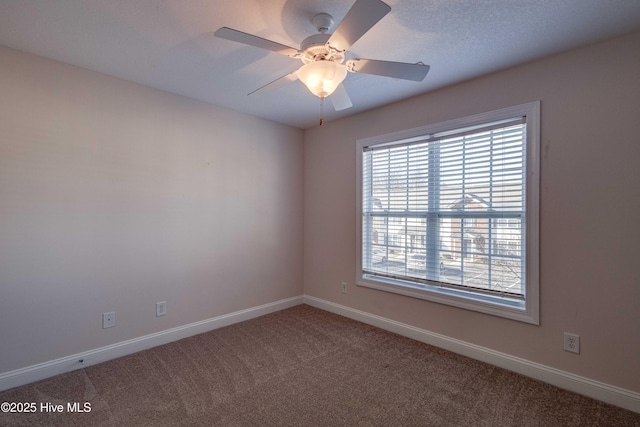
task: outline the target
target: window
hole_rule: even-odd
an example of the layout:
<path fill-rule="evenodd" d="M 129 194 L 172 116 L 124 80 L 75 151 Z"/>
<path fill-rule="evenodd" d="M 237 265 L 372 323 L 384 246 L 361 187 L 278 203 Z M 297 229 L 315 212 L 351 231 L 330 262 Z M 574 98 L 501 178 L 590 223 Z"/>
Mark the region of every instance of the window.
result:
<path fill-rule="evenodd" d="M 539 324 L 538 269 L 539 140 L 539 101 L 480 115 L 357 141 L 358 171 L 357 284 L 532 323 Z"/>

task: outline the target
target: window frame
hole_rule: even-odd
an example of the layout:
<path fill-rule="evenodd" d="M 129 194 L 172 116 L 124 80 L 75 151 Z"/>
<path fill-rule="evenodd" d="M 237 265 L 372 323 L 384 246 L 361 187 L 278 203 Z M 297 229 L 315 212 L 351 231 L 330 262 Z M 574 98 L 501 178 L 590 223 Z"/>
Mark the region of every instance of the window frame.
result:
<path fill-rule="evenodd" d="M 528 323 L 539 325 L 539 217 L 540 195 L 540 100 L 461 118 L 377 136 L 356 140 L 356 285 L 421 299 Z M 409 281 L 363 275 L 362 249 L 363 243 L 362 227 L 363 149 L 375 145 L 390 144 L 397 141 L 469 127 L 511 118 L 526 115 L 526 124 L 525 153 L 526 157 L 525 174 L 525 252 L 526 266 L 525 299 L 519 300 L 472 291 L 432 286 L 413 287 Z"/>

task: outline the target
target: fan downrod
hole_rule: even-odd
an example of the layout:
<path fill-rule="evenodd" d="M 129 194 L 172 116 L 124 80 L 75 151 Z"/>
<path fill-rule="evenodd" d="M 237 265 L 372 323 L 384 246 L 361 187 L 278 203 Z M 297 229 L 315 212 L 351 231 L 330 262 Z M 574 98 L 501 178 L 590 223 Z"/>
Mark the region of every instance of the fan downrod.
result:
<path fill-rule="evenodd" d="M 312 62 L 323 60 L 327 60 L 342 64 L 344 60 L 344 53 L 329 49 L 327 42 L 332 35 L 327 32 L 334 26 L 334 19 L 331 15 L 324 13 L 319 13 L 314 16 L 311 21 L 318 31 L 318 34 L 311 35 L 303 40 L 299 49 L 304 53 L 300 59 L 306 64 Z"/>

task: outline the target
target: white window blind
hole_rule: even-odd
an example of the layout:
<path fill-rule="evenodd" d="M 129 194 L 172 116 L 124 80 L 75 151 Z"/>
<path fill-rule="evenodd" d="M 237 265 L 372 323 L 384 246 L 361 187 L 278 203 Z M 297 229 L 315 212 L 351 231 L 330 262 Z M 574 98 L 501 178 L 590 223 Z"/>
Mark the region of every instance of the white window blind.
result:
<path fill-rule="evenodd" d="M 517 117 L 430 135 L 363 147 L 362 162 L 362 275 L 396 280 L 413 287 L 436 286 L 523 300 L 526 296 L 526 117 Z"/>

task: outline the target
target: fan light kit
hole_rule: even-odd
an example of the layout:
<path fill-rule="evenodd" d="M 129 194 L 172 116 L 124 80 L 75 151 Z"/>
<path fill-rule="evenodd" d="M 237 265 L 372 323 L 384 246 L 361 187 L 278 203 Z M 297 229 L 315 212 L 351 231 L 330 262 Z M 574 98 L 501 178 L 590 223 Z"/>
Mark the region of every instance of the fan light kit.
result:
<path fill-rule="evenodd" d="M 249 94 L 250 95 L 274 83 L 292 81 L 298 79 L 315 95 L 321 98 L 330 97 L 336 111 L 350 108 L 352 104 L 342 84 L 349 72 L 390 77 L 421 82 L 426 76 L 430 67 L 420 62 L 414 64 L 357 58 L 345 60 L 347 50 L 392 9 L 380 0 L 357 0 L 331 35 L 327 33 L 333 25 L 334 19 L 330 14 L 322 13 L 313 16 L 312 23 L 320 33 L 312 35 L 303 40 L 299 49 L 226 27 L 219 28 L 214 34 L 217 37 L 268 50 L 300 60 L 304 63 L 298 70 L 273 81 Z"/>
<path fill-rule="evenodd" d="M 302 66 L 297 72 L 298 77 L 307 87 L 312 93 L 321 98 L 331 95 L 347 76 L 347 71 L 345 67 L 332 61 L 323 60 L 310 63 Z"/>

